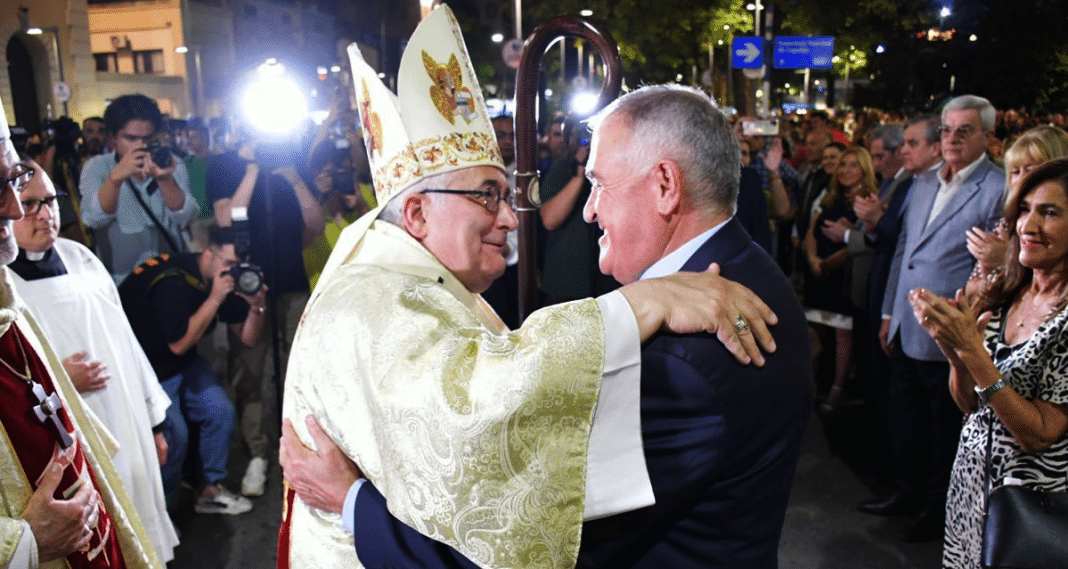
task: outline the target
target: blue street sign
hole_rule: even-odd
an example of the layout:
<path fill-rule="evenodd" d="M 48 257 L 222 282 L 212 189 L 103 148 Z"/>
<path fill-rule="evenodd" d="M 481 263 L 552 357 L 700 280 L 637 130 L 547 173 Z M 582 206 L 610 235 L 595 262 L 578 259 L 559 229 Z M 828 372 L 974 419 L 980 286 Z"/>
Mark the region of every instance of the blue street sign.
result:
<path fill-rule="evenodd" d="M 764 39 L 760 37 L 734 37 L 732 45 L 732 67 L 738 69 L 759 69 L 763 64 Z"/>
<path fill-rule="evenodd" d="M 776 37 L 774 44 L 774 64 L 775 68 L 798 69 L 810 68 L 815 69 L 829 69 L 832 65 L 834 42 L 834 37 Z"/>

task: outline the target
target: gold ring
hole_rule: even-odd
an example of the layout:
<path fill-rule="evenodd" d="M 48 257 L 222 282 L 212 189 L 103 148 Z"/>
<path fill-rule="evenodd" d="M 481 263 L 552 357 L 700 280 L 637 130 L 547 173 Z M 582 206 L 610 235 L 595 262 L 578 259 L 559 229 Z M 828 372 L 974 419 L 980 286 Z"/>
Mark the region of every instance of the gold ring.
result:
<path fill-rule="evenodd" d="M 741 334 L 749 331 L 749 325 L 745 318 L 740 314 L 739 314 L 734 322 L 734 326 L 737 332 Z"/>

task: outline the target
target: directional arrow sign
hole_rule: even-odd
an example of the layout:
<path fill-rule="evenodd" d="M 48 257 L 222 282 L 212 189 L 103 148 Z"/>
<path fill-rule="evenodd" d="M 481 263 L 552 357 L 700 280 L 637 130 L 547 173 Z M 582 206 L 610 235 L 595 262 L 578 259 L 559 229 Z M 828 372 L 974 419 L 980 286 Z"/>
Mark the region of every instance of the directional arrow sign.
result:
<path fill-rule="evenodd" d="M 763 63 L 764 40 L 760 37 L 737 37 L 733 39 L 732 48 L 732 67 L 739 69 L 756 69 L 761 67 Z"/>

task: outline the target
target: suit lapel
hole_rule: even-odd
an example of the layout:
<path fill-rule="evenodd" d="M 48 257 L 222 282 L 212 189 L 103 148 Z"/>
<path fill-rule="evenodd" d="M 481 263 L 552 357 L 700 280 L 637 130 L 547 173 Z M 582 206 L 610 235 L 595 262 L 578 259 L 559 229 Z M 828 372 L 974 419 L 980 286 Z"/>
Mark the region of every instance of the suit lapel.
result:
<path fill-rule="evenodd" d="M 880 197 L 880 201 L 884 204 L 888 204 L 892 200 L 893 196 L 897 190 L 906 180 L 910 180 L 912 176 L 911 173 L 905 172 L 900 176 L 892 180 L 889 185 Z"/>
<path fill-rule="evenodd" d="M 988 160 L 984 158 L 983 162 L 977 167 L 936 217 L 926 227 L 921 237 L 921 242 L 929 237 L 950 219 L 956 215 L 962 207 L 972 199 L 982 189 L 982 185 L 991 170 Z M 930 212 L 929 208 L 925 211 Z"/>

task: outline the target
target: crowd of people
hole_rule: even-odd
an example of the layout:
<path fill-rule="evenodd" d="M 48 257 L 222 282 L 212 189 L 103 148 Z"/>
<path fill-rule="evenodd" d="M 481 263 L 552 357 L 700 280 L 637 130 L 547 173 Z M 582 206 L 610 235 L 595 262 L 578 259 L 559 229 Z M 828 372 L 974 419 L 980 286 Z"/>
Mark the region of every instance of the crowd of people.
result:
<path fill-rule="evenodd" d="M 541 558 L 563 567 L 772 567 L 808 412 L 868 405 L 888 493 L 857 505 L 870 515 L 913 517 L 899 537 L 906 541 L 944 540 L 944 567 L 978 568 L 987 494 L 1002 484 L 1068 491 L 1068 371 L 1060 354 L 1068 318 L 1068 141 L 1063 116 L 997 110 L 982 96 L 949 99 L 936 114 L 806 112 L 767 122 L 727 114 L 696 89 L 657 85 L 632 91 L 585 123 L 556 116 L 542 140 L 538 280 L 545 308 L 520 323 L 515 298 L 517 221 L 513 209 L 514 133 L 510 116 L 489 117 L 480 96 L 422 100 L 440 74 L 470 74 L 469 65 L 432 67 L 467 54 L 446 7 L 421 23 L 402 62 L 398 98 L 389 93 L 358 54 L 351 56 L 358 113 L 340 96 L 323 124 L 281 146 L 261 139 L 249 125 L 167 120 L 148 96 L 126 94 L 83 122 L 72 163 L 58 145 L 34 144 L 15 150 L 4 124 L 0 251 L 8 268 L 0 295 L 0 381 L 11 384 L 3 418 L 8 460 L 24 477 L 3 485 L 5 566 L 31 567 L 60 558 L 102 567 L 157 567 L 171 560 L 179 538 L 169 517 L 189 484 L 197 514 L 243 514 L 264 491 L 271 460 L 263 393 L 271 374 L 287 374 L 280 457 L 289 484 L 278 552 L 286 566 L 341 566 L 354 560 L 439 567 L 523 566 Z M 250 456 L 238 493 L 224 487 L 234 427 Z M 224 323 L 224 353 L 214 350 L 217 323 Z M 451 77 L 444 84 L 478 86 L 474 76 Z"/>

